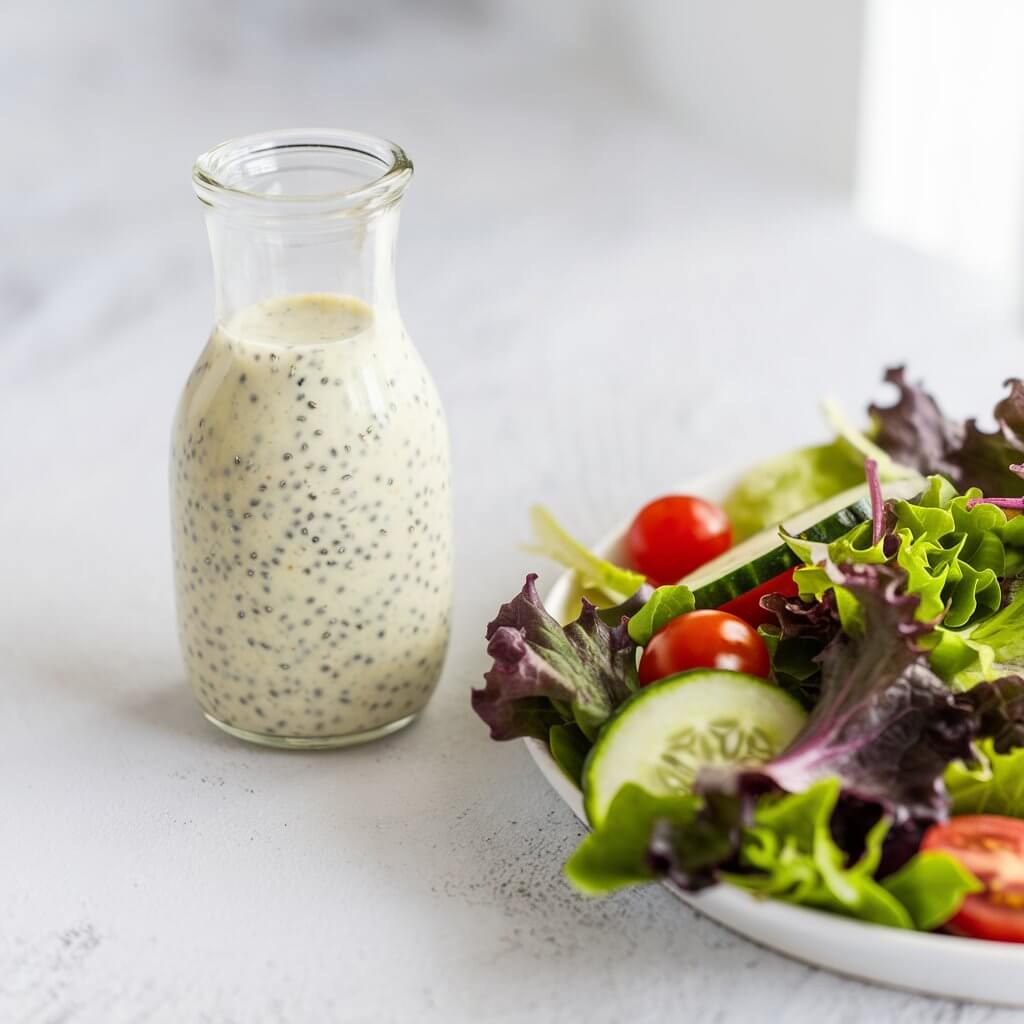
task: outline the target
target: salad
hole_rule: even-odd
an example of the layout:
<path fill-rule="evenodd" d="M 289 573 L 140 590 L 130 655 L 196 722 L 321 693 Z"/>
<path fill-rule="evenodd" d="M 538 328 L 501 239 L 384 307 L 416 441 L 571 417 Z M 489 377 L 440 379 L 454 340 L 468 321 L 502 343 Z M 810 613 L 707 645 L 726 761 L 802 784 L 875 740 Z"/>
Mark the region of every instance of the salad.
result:
<path fill-rule="evenodd" d="M 895 405 L 869 407 L 870 428 L 859 432 L 831 405 L 825 410 L 836 440 L 769 460 L 743 477 L 720 506 L 694 495 L 665 496 L 641 508 L 626 534 L 620 565 L 604 561 L 578 542 L 545 509 L 534 509 L 535 550 L 575 570 L 583 590 L 577 619 L 563 625 L 542 606 L 533 574 L 486 628 L 491 667 L 471 703 L 496 740 L 535 737 L 580 789 L 591 829 L 565 867 L 572 884 L 589 895 L 662 879 L 688 891 L 725 883 L 759 895 L 884 925 L 1024 942 L 1024 515 L 1024 384 L 1014 379 L 994 409 L 995 430 L 946 417 L 935 399 L 896 368 L 884 377 L 899 390 Z"/>

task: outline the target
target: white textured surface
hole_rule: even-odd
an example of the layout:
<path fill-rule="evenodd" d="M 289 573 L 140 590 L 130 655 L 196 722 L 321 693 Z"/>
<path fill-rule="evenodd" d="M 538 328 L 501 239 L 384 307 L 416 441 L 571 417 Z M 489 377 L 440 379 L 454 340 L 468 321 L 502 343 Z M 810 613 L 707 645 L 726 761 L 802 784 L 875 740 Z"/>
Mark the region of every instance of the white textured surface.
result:
<path fill-rule="evenodd" d="M 1020 339 L 970 283 L 867 236 L 829 202 L 793 195 L 705 152 L 575 61 L 491 28 L 484 12 L 453 29 L 450 12 L 413 24 L 396 4 L 388 28 L 305 1 L 290 16 L 190 1 L 174 5 L 67 5 L 58 19 L 36 2 L 5 7 L 3 249 L 0 255 L 0 447 L 3 457 L 0 575 L 0 1020 L 78 1024 L 165 1021 L 239 1022 L 528 1020 L 849 1021 L 1012 1021 L 1013 1014 L 886 992 L 793 964 L 720 930 L 656 889 L 590 904 L 569 892 L 559 870 L 580 829 L 517 744 L 493 746 L 468 709 L 467 692 L 485 667 L 481 629 L 529 564 L 517 550 L 528 503 L 542 497 L 582 534 L 594 536 L 657 491 L 716 462 L 756 456 L 817 434 L 814 398 L 829 388 L 859 408 L 884 362 L 908 356 L 960 412 L 979 407 L 1002 377 L 1020 368 Z M 216 139 L 260 127 L 332 122 L 395 136 L 419 162 L 401 239 L 401 304 L 448 405 L 454 442 L 459 556 L 455 636 L 443 685 L 424 718 L 411 732 L 364 749 L 317 756 L 253 751 L 206 727 L 181 681 L 172 616 L 165 476 L 169 420 L 175 397 L 208 329 L 211 293 L 199 208 L 188 192 L 189 159 Z"/>

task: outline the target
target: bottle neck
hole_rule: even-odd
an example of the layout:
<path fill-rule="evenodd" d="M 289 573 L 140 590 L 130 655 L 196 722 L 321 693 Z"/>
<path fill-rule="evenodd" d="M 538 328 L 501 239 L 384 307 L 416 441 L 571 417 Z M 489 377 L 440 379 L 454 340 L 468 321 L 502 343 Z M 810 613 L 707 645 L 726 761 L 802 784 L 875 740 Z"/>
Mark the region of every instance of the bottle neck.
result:
<path fill-rule="evenodd" d="M 382 314 L 396 313 L 395 254 L 399 217 L 398 202 L 360 216 L 347 216 L 336 221 L 313 219 L 310 223 L 262 222 L 257 218 L 207 207 L 206 218 L 214 269 L 217 319 L 222 324 L 246 307 L 272 299 L 296 295 L 323 293 L 356 297 Z"/>

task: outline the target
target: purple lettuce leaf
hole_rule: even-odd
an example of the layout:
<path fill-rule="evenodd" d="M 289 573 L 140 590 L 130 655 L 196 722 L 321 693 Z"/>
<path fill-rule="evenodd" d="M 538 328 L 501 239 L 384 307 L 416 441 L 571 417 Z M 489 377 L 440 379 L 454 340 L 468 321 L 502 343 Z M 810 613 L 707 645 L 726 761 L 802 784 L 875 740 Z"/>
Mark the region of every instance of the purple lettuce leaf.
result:
<path fill-rule="evenodd" d="M 908 383 L 902 366 L 888 369 L 884 379 L 898 388 L 899 396 L 895 405 L 885 407 L 872 404 L 868 408 L 876 427 L 875 442 L 898 462 L 925 474 L 940 473 L 962 492 L 971 487 L 979 487 L 985 494 L 1017 496 L 1024 492 L 1024 482 L 1009 466 L 1024 461 L 1024 384 L 1015 378 L 1005 381 L 1011 392 L 994 407 L 996 429 L 991 432 L 981 430 L 974 419 L 964 422 L 951 419 L 944 414 L 935 399 L 919 385 Z"/>
<path fill-rule="evenodd" d="M 1013 465 L 1024 461 L 1024 383 L 1014 378 L 1004 382 L 1010 389 L 1010 394 L 999 402 L 993 410 L 997 428 L 991 433 L 980 430 L 974 419 L 967 420 L 963 444 L 949 456 L 960 471 L 960 478 L 952 480 L 962 492 L 969 486 L 976 486 L 988 495 L 1019 496 L 1024 489 L 1020 474 L 1014 470 Z"/>
<path fill-rule="evenodd" d="M 947 814 L 948 802 L 941 776 L 953 759 L 975 760 L 972 741 L 977 729 L 974 708 L 951 691 L 929 668 L 926 657 L 913 641 L 931 628 L 914 620 L 918 599 L 905 591 L 906 575 L 897 565 L 849 565 L 833 571 L 837 581 L 859 600 L 864 616 L 863 635 L 836 634 L 819 657 L 822 669 L 820 696 L 803 731 L 784 753 L 756 770 L 706 769 L 698 780 L 702 792 L 717 789 L 739 793 L 760 793 L 773 786 L 788 792 L 801 792 L 818 780 L 834 775 L 840 779 L 845 797 L 880 807 L 898 826 L 907 821 L 939 821 Z"/>
<path fill-rule="evenodd" d="M 535 586 L 536 574 L 528 575 L 522 592 L 502 607 L 487 629 L 488 653 L 494 663 L 484 677 L 486 686 L 472 691 L 472 708 L 490 728 L 492 739 L 505 740 L 528 736 L 547 740 L 551 725 L 574 720 L 591 738 L 616 707 L 636 690 L 635 645 L 628 635 L 625 616 L 614 629 L 601 618 L 594 605 L 584 599 L 580 618 L 563 628 L 544 608 Z"/>
<path fill-rule="evenodd" d="M 760 607 L 775 614 L 778 624 L 777 632 L 781 640 L 813 640 L 825 645 L 835 638 L 841 630 L 841 625 L 834 590 L 827 590 L 820 600 L 804 599 L 777 594 L 767 595 L 760 600 Z"/>
<path fill-rule="evenodd" d="M 951 479 L 960 469 L 949 460 L 949 453 L 959 448 L 963 442 L 965 429 L 963 424 L 949 419 L 944 415 L 935 399 L 921 387 L 907 382 L 904 367 L 893 367 L 886 370 L 884 380 L 895 385 L 900 393 L 894 406 L 886 407 L 871 404 L 868 410 L 878 430 L 873 440 L 899 463 L 916 469 L 923 474 L 939 473 Z"/>
<path fill-rule="evenodd" d="M 1018 675 L 1011 675 L 991 681 L 981 682 L 962 695 L 962 699 L 972 707 L 976 720 L 978 738 L 990 738 L 997 753 L 1004 754 L 1015 748 L 1024 746 L 1024 678 Z"/>

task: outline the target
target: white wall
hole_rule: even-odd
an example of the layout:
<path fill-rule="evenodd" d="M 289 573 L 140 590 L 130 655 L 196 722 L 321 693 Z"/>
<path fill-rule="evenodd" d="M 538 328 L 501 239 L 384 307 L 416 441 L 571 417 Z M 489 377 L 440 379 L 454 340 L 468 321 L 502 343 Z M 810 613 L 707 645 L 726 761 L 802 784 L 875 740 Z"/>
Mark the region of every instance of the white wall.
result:
<path fill-rule="evenodd" d="M 848 191 L 852 185 L 855 163 L 863 9 L 863 0 L 648 0 L 630 5 L 612 1 L 604 10 L 616 46 L 632 56 L 635 73 L 642 76 L 652 96 L 676 105 L 690 126 L 748 157 L 793 172 L 807 180 Z M 608 7 L 617 12 L 618 18 L 608 17 Z"/>
<path fill-rule="evenodd" d="M 1024 279 L 1024 4 L 1019 0 L 868 0 L 860 151 L 856 187 L 856 206 L 870 224 L 928 251 L 941 255 L 990 280 L 1005 297 L 1020 304 Z"/>
<path fill-rule="evenodd" d="M 521 0 L 514 6 L 489 0 L 587 63 L 594 71 L 678 113 L 681 130 L 696 131 L 765 169 L 781 170 L 814 187 L 832 189 L 847 197 L 869 225 L 989 281 L 995 296 L 1024 310 L 1024 0 L 635 0 Z"/>
<path fill-rule="evenodd" d="M 481 9 L 563 48 L 567 59 L 642 96 L 651 103 L 677 111 L 681 130 L 700 132 L 714 142 L 745 157 L 795 174 L 804 181 L 848 191 L 853 187 L 858 119 L 860 56 L 864 0 L 480 0 Z"/>

